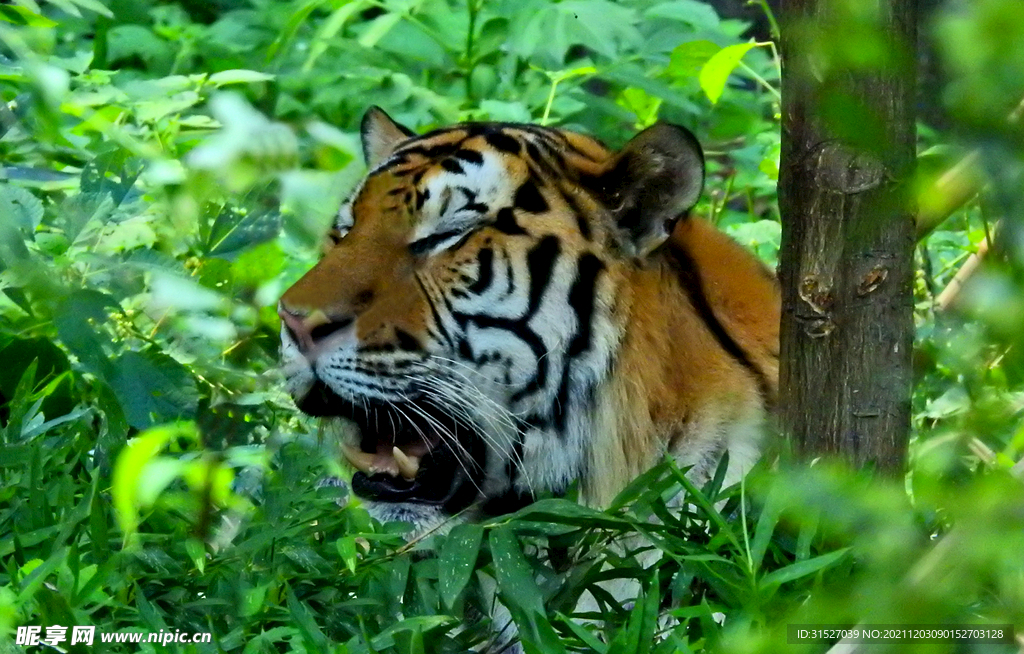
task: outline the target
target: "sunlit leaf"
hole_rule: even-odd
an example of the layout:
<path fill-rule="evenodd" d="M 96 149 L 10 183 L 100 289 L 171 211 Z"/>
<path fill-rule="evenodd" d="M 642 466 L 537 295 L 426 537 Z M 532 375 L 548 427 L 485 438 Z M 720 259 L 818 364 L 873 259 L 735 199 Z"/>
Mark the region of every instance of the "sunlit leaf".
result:
<path fill-rule="evenodd" d="M 208 79 L 209 83 L 219 86 L 223 85 L 269 81 L 274 79 L 274 75 L 252 70 L 240 69 L 234 69 L 217 72 L 211 75 Z"/>
<path fill-rule="evenodd" d="M 144 494 L 152 500 L 169 482 L 171 478 L 148 479 L 146 475 L 148 466 L 168 443 L 179 438 L 195 440 L 197 436 L 193 425 L 186 423 L 176 423 L 151 429 L 135 437 L 121 452 L 114 467 L 113 477 L 111 490 L 115 512 L 122 531 L 128 539 L 134 534 L 139 521 L 139 510 L 143 505 L 140 495 Z M 142 485 L 146 485 L 146 491 L 142 490 Z"/>
<path fill-rule="evenodd" d="M 752 42 L 728 46 L 711 56 L 701 69 L 699 76 L 700 85 L 713 104 L 717 102 L 723 92 L 728 79 L 745 54 L 758 45 Z"/>
<path fill-rule="evenodd" d="M 0 20 L 18 25 L 34 27 L 52 27 L 57 24 L 44 16 L 38 14 L 25 7 L 14 5 L 2 4 L 0 7 Z"/>

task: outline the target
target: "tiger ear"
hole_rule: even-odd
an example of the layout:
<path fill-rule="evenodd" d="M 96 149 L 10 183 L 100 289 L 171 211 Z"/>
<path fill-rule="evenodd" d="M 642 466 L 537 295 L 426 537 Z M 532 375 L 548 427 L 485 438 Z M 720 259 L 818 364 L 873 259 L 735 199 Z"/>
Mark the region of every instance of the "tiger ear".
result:
<path fill-rule="evenodd" d="M 647 255 L 667 239 L 677 223 L 696 203 L 703 189 L 705 169 L 703 152 L 695 136 L 685 128 L 667 123 L 659 123 L 642 131 L 625 145 L 598 180 L 598 191 L 610 211 L 619 231 L 623 250 L 630 255 L 640 257 Z"/>
<path fill-rule="evenodd" d="M 386 159 L 396 148 L 400 143 L 416 135 L 413 131 L 396 122 L 381 109 L 376 106 L 371 106 L 363 116 L 360 129 L 364 158 L 369 168 L 373 168 Z"/>

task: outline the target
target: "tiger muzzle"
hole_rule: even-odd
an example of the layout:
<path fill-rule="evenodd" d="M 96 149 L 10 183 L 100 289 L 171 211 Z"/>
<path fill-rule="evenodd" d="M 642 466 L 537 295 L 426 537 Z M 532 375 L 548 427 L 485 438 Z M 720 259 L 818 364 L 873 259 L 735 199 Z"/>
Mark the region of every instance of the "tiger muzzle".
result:
<path fill-rule="evenodd" d="M 342 450 L 347 461 L 357 470 L 352 479 L 352 491 L 363 499 L 381 502 L 410 502 L 441 506 L 446 513 L 453 514 L 466 508 L 478 498 L 482 482 L 486 451 L 483 440 L 475 430 L 450 417 L 423 398 L 399 403 L 372 401 L 354 403 L 338 396 L 323 382 L 318 380 L 306 395 L 296 403 L 303 412 L 318 417 L 345 419 L 355 424 L 361 434 L 358 447 L 343 443 Z"/>

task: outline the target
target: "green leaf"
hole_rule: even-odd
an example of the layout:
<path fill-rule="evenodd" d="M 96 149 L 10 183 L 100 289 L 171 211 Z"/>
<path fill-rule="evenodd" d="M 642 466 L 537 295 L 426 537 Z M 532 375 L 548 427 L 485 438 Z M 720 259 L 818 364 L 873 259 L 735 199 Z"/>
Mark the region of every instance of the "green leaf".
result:
<path fill-rule="evenodd" d="M 319 30 L 312 40 L 309 48 L 310 52 L 301 68 L 302 72 L 307 72 L 311 70 L 318 59 L 328 48 L 335 39 L 337 35 L 344 27 L 351 17 L 366 8 L 370 4 L 365 0 L 350 0 L 345 2 L 326 19 L 322 23 Z"/>
<path fill-rule="evenodd" d="M 69 240 L 73 243 L 82 231 L 89 223 L 94 221 L 99 224 L 105 223 L 115 209 L 115 204 L 109 192 L 82 192 L 68 197 L 62 202 L 55 221 L 57 226 L 61 227 Z"/>
<path fill-rule="evenodd" d="M 290 583 L 286 588 L 286 600 L 289 613 L 302 634 L 303 638 L 307 645 L 312 651 L 323 652 L 329 650 L 328 640 L 319 627 L 311 609 L 297 597 Z"/>
<path fill-rule="evenodd" d="M 972 401 L 964 387 L 960 385 L 953 385 L 939 397 L 928 401 L 924 410 L 921 414 L 924 417 L 938 420 L 945 419 L 964 413 L 971 407 Z"/>
<path fill-rule="evenodd" d="M 188 555 L 201 575 L 205 571 L 206 559 L 206 548 L 203 542 L 195 538 L 190 538 L 185 541 L 185 548 Z"/>
<path fill-rule="evenodd" d="M 342 538 L 337 541 L 337 548 L 338 552 L 349 571 L 354 574 L 356 570 L 358 556 L 356 540 L 355 536 L 350 535 Z"/>
<path fill-rule="evenodd" d="M 700 71 L 699 80 L 702 88 L 712 103 L 717 103 L 724 89 L 728 79 L 745 54 L 759 44 L 752 42 L 728 46 L 723 48 L 709 59 Z"/>
<path fill-rule="evenodd" d="M 588 527 L 599 527 L 611 529 L 629 529 L 633 525 L 629 521 L 618 518 L 607 513 L 583 506 L 575 502 L 559 498 L 549 498 L 531 504 L 513 515 L 514 519 L 553 522 L 560 524 Z"/>
<path fill-rule="evenodd" d="M 781 585 L 816 573 L 834 565 L 847 556 L 851 549 L 849 546 L 832 552 L 809 559 L 800 561 L 774 571 L 766 575 L 760 580 L 760 584 L 763 588 L 770 589 Z"/>
<path fill-rule="evenodd" d="M 97 0 L 67 0 L 67 3 L 76 5 L 102 15 L 108 18 L 114 18 L 114 14 L 103 4 Z"/>
<path fill-rule="evenodd" d="M 418 616 L 407 618 L 389 627 L 372 639 L 373 646 L 378 649 L 384 649 L 395 645 L 394 635 L 409 631 L 413 634 L 426 632 L 439 627 L 452 624 L 452 619 L 447 616 L 436 615 L 438 616 Z M 414 647 L 404 651 L 415 652 Z"/>
<path fill-rule="evenodd" d="M 397 13 L 388 13 L 374 18 L 367 29 L 358 39 L 358 43 L 365 48 L 373 48 L 402 18 L 401 14 Z"/>
<path fill-rule="evenodd" d="M 510 527 L 504 526 L 493 530 L 488 537 L 500 595 L 518 625 L 522 643 L 527 654 L 562 654 L 567 650 L 547 619 L 543 597 L 530 566 L 523 554 L 515 534 Z"/>
<path fill-rule="evenodd" d="M 268 81 L 275 79 L 274 75 L 246 69 L 233 69 L 218 72 L 213 74 L 208 78 L 208 82 L 216 86 L 244 83 L 250 83 Z"/>
<path fill-rule="evenodd" d="M 558 612 L 557 618 L 560 623 L 571 632 L 590 649 L 599 654 L 604 654 L 609 650 L 609 645 L 601 641 L 598 637 L 576 621 Z"/>
<path fill-rule="evenodd" d="M 195 441 L 199 438 L 194 425 L 190 423 L 177 423 L 150 429 L 134 438 L 121 450 L 114 467 L 111 489 L 114 509 L 127 543 L 135 533 L 139 520 L 138 510 L 142 505 L 139 494 L 149 464 L 168 443 L 179 438 L 184 438 Z"/>
<path fill-rule="evenodd" d="M 765 554 L 771 541 L 772 536 L 784 509 L 778 492 L 770 492 L 761 511 L 751 542 L 751 565 L 754 570 L 760 569 Z"/>
<path fill-rule="evenodd" d="M 273 209 L 257 210 L 246 213 L 228 206 L 214 219 L 207 245 L 208 255 L 231 258 L 243 250 L 275 238 L 280 233 L 282 218 L 280 213 Z"/>
<path fill-rule="evenodd" d="M 299 30 L 307 21 L 311 13 L 322 5 L 329 4 L 329 0 L 306 0 L 301 7 L 291 12 L 288 21 L 277 38 L 268 47 L 265 60 L 269 62 L 274 60 L 278 54 L 292 41 Z"/>
<path fill-rule="evenodd" d="M 91 409 L 85 406 L 81 406 L 73 411 L 58 417 L 30 427 L 27 424 L 21 435 L 22 440 L 28 440 L 46 433 L 55 427 L 60 425 L 77 419 L 90 413 Z M 60 383 L 59 379 L 53 381 Z"/>
<path fill-rule="evenodd" d="M 500 527 L 490 532 L 489 540 L 498 586 L 503 596 L 507 598 L 510 610 L 514 607 L 532 613 L 543 615 L 545 612 L 542 595 L 537 585 L 532 569 L 524 557 L 515 533 L 508 527 Z"/>
<path fill-rule="evenodd" d="M 195 381 L 188 369 L 166 354 L 152 349 L 141 352 L 127 352 L 114 360 L 112 375 L 109 381 L 123 408 L 129 424 L 140 429 L 149 427 L 159 422 L 169 421 L 192 415 L 197 408 L 199 396 Z"/>
<path fill-rule="evenodd" d="M 22 6 L 14 5 L 0 4 L 0 20 L 22 26 L 47 28 L 57 26 L 55 22 Z"/>
<path fill-rule="evenodd" d="M 239 610 L 240 617 L 249 617 L 258 613 L 263 607 L 268 588 L 268 584 L 262 584 L 255 587 L 243 590 Z"/>
<path fill-rule="evenodd" d="M 778 181 L 779 173 L 778 163 L 777 163 L 775 158 L 767 157 L 762 160 L 757 168 L 773 181 Z"/>
<path fill-rule="evenodd" d="M 660 596 L 658 590 L 659 586 L 656 572 L 645 593 L 637 598 L 630 613 L 626 629 L 620 632 L 616 638 L 609 646 L 608 650 L 609 654 L 649 654 L 657 628 L 657 615 Z"/>
<path fill-rule="evenodd" d="M 656 21 L 673 20 L 685 23 L 698 31 L 715 30 L 719 29 L 719 18 L 711 4 L 697 0 L 672 0 L 652 7 L 644 13 L 643 18 L 648 21 Z"/>
<path fill-rule="evenodd" d="M 90 371 L 105 378 L 112 372 L 111 363 L 106 352 L 112 342 L 102 326 L 109 320 L 109 311 L 119 306 L 112 296 L 93 290 L 80 290 L 65 298 L 61 298 L 53 318 L 59 336 L 64 345 L 86 365 Z"/>
<path fill-rule="evenodd" d="M 620 54 L 622 48 L 637 45 L 643 40 L 636 27 L 638 16 L 633 8 L 604 0 L 566 0 L 555 5 L 556 9 L 565 29 L 567 45 L 583 44 L 612 59 Z"/>
<path fill-rule="evenodd" d="M 483 537 L 483 528 L 480 524 L 462 523 L 453 528 L 441 549 L 438 567 L 440 596 L 447 609 L 453 610 L 458 599 L 472 575 Z"/>
<path fill-rule="evenodd" d="M 115 205 L 119 205 L 123 202 L 135 183 L 142 171 L 142 162 L 126 150 L 114 146 L 110 146 L 91 160 L 83 167 L 81 175 L 81 189 L 83 193 L 109 193 Z"/>
<path fill-rule="evenodd" d="M 31 234 L 40 223 L 44 212 L 42 202 L 26 189 L 5 183 L 0 183 L 0 214 L 5 221 L 10 221 L 25 232 Z"/>
<path fill-rule="evenodd" d="M 136 24 L 122 24 L 111 28 L 106 35 L 108 46 L 108 60 L 112 62 L 137 57 L 148 64 L 153 70 L 166 71 L 170 69 L 174 54 L 170 44 L 159 37 L 146 27 Z"/>
<path fill-rule="evenodd" d="M 669 65 L 666 69 L 666 74 L 677 79 L 684 78 L 690 78 L 698 76 L 703 68 L 713 56 L 722 50 L 720 46 L 710 40 L 695 40 L 683 43 L 674 48 L 670 56 Z"/>
<path fill-rule="evenodd" d="M 135 492 L 135 498 L 139 507 L 151 507 L 172 482 L 181 477 L 187 463 L 180 459 L 168 457 L 155 457 L 146 462 L 144 472 L 137 480 Z"/>

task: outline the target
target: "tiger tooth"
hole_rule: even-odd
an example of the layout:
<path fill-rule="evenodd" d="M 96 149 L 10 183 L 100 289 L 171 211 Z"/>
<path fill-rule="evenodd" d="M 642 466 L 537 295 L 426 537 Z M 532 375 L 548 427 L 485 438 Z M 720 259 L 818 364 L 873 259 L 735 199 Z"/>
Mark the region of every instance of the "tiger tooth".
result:
<path fill-rule="evenodd" d="M 345 444 L 341 444 L 342 451 L 347 461 L 358 470 L 366 474 L 372 474 L 372 464 L 374 460 L 374 454 L 364 452 L 353 448 Z"/>
<path fill-rule="evenodd" d="M 392 453 L 398 465 L 398 468 L 403 478 L 411 481 L 415 478 L 419 468 L 420 457 L 408 455 L 396 446 L 394 446 Z"/>

